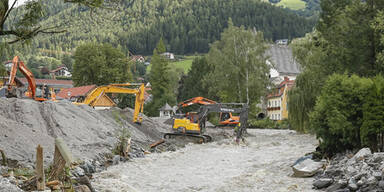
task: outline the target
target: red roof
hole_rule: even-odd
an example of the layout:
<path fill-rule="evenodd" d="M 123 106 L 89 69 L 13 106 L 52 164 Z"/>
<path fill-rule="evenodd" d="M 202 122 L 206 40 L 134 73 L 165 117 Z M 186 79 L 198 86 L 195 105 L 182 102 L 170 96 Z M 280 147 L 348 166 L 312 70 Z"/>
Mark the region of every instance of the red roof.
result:
<path fill-rule="evenodd" d="M 62 80 L 46 79 L 35 79 L 36 84 L 39 85 L 47 84 L 48 85 L 71 85 L 71 86 L 73 85 L 73 81 L 71 80 Z M 28 83 L 27 79 L 25 78 L 19 78 L 19 80 L 23 83 Z"/>
<path fill-rule="evenodd" d="M 62 67 L 59 67 L 55 69 L 50 71 L 50 73 L 54 73 L 62 69 L 66 69 L 66 67 L 64 66 L 60 66 Z"/>
<path fill-rule="evenodd" d="M 289 80 L 289 78 L 288 77 L 284 77 L 284 81 L 282 81 L 276 89 L 271 93 L 267 96 L 267 98 L 276 97 L 280 97 L 284 92 L 286 86 L 287 84 L 287 89 L 290 90 L 293 86 L 295 82 L 295 80 Z"/>
<path fill-rule="evenodd" d="M 88 85 L 86 86 L 77 87 L 69 88 L 65 88 L 60 91 L 57 95 L 57 96 L 62 98 L 69 99 L 70 97 L 85 96 L 89 92 L 95 88 L 96 88 L 96 85 Z"/>

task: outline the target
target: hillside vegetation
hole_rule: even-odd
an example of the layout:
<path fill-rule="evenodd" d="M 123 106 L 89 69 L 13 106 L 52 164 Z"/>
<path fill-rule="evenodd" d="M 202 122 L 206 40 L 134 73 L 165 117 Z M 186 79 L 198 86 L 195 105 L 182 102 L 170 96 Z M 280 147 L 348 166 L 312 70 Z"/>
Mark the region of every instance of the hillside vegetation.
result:
<path fill-rule="evenodd" d="M 115 10 L 104 9 L 92 10 L 88 8 L 64 3 L 60 0 L 43 1 L 47 6 L 45 19 L 41 23 L 48 26 L 59 26 L 59 29 L 67 29 L 65 33 L 50 35 L 41 35 L 32 40 L 30 47 L 10 47 L 8 55 L 14 55 L 16 49 L 24 55 L 31 55 L 42 54 L 55 57 L 60 57 L 53 53 L 40 53 L 40 50 L 54 50 L 68 52 L 72 52 L 74 48 L 88 41 L 112 44 L 114 47 L 121 48 L 126 55 L 128 50 L 134 54 L 150 55 L 159 39 L 163 36 L 168 51 L 180 54 L 208 52 L 209 44 L 219 39 L 220 34 L 227 25 L 227 20 L 231 17 L 235 26 L 243 25 L 249 28 L 254 28 L 263 32 L 266 39 L 273 40 L 284 38 L 290 39 L 302 36 L 313 28 L 315 21 L 301 17 L 290 11 L 256 0 L 229 0 L 225 1 L 217 0 L 150 0 L 136 1 L 131 5 L 123 4 Z"/>

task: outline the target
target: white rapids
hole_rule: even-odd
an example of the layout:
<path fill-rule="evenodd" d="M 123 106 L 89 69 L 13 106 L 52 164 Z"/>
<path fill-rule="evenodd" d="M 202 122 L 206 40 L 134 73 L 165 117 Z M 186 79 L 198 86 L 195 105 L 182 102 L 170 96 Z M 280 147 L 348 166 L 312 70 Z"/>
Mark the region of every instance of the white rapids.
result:
<path fill-rule="evenodd" d="M 303 191 L 314 191 L 312 188 L 312 178 L 299 178 L 291 177 L 292 173 L 291 164 L 306 153 L 314 151 L 317 143 L 313 135 L 299 134 L 294 131 L 286 130 L 250 129 L 247 130 L 252 135 L 246 138 L 247 145 L 236 145 L 233 141 L 227 140 L 203 144 L 190 144 L 183 148 L 175 152 L 167 152 L 147 155 L 146 158 L 138 159 L 110 167 L 105 171 L 96 174 L 92 184 L 97 191 L 120 192 L 137 192 L 180 191 L 184 192 L 207 191 L 230 192 L 235 191 L 254 192 Z"/>

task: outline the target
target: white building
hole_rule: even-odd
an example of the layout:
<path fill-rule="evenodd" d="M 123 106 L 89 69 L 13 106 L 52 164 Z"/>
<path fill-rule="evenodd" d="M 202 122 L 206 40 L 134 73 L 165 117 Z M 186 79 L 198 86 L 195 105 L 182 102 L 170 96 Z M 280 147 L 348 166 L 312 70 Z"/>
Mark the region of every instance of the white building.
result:
<path fill-rule="evenodd" d="M 67 67 L 63 66 L 61 67 L 60 67 L 54 70 L 50 71 L 50 74 L 55 77 L 72 77 L 72 75 L 70 71 L 69 71 Z"/>
<path fill-rule="evenodd" d="M 174 114 L 173 109 L 167 102 L 164 106 L 159 109 L 160 112 L 159 117 L 167 118 L 171 118 Z"/>

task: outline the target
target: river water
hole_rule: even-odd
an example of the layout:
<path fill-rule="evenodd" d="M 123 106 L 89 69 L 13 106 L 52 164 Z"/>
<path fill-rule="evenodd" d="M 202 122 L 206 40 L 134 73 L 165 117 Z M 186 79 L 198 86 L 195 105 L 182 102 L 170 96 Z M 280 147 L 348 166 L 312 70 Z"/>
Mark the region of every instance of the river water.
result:
<path fill-rule="evenodd" d="M 312 136 L 303 134 L 297 134 L 295 131 L 285 130 L 249 129 L 250 136 L 245 139 L 247 144 L 241 145 L 234 144 L 232 140 L 225 140 L 204 144 L 189 144 L 185 147 L 175 152 L 167 152 L 147 155 L 145 158 L 138 159 L 110 167 L 107 170 L 94 175 L 93 186 L 98 191 L 103 191 L 118 192 L 122 191 L 133 192 L 155 192 L 162 191 L 166 192 L 173 191 L 189 192 L 202 191 L 228 192 L 239 191 L 249 192 L 254 191 L 276 192 L 281 191 L 313 191 L 312 186 L 313 178 L 297 178 L 289 176 L 293 173 L 290 166 L 293 162 L 306 153 L 314 151 L 317 143 L 316 139 Z"/>

